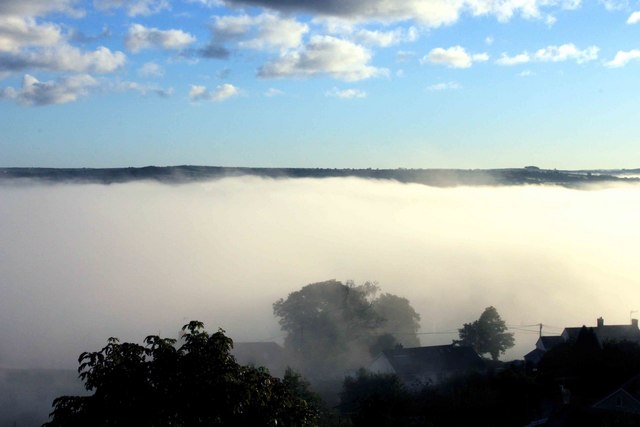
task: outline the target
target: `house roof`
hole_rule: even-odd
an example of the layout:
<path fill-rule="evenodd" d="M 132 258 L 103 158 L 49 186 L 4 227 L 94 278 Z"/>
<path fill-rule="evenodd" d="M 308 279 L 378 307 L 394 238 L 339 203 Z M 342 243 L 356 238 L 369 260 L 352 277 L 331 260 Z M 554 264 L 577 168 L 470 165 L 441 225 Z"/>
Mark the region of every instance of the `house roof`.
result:
<path fill-rule="evenodd" d="M 596 336 L 601 343 L 608 341 L 625 341 L 623 340 L 640 342 L 640 330 L 635 325 L 603 325 L 600 326 L 589 328 L 593 330 Z M 582 327 L 570 327 L 564 329 L 563 334 L 569 340 L 576 340 Z"/>
<path fill-rule="evenodd" d="M 537 348 L 536 348 L 524 356 L 524 360 L 528 363 L 530 363 L 534 365 L 536 365 L 541 361 L 542 357 L 545 353 L 546 352 Z"/>
<path fill-rule="evenodd" d="M 611 402 L 614 398 L 619 396 L 624 399 L 625 403 L 623 407 L 620 407 L 621 410 L 631 411 L 636 413 L 640 412 L 640 375 L 638 375 L 633 377 L 621 386 L 605 397 L 593 405 L 593 408 L 600 409 L 606 409 L 610 406 Z"/>
<path fill-rule="evenodd" d="M 543 336 L 539 338 L 539 339 L 545 351 L 547 351 L 556 346 L 560 344 L 565 342 L 562 336 Z"/>
<path fill-rule="evenodd" d="M 389 362 L 397 374 L 402 375 L 418 375 L 431 372 L 455 372 L 482 369 L 486 366 L 483 361 L 471 347 L 463 346 L 446 345 L 425 347 L 405 348 L 384 351 L 383 355 Z"/>
<path fill-rule="evenodd" d="M 637 399 L 640 399 L 640 375 L 636 375 L 629 380 L 620 387 L 623 389 L 633 396 Z"/>

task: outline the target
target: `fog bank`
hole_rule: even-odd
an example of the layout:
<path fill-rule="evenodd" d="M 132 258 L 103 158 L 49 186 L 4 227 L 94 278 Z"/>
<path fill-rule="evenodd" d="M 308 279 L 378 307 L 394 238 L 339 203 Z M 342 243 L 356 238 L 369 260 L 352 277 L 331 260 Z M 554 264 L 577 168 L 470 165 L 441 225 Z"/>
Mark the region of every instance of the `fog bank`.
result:
<path fill-rule="evenodd" d="M 174 337 L 181 325 L 191 319 L 203 320 L 210 331 L 222 326 L 235 341 L 280 340 L 283 336 L 271 312 L 271 302 L 309 283 L 330 279 L 377 280 L 384 291 L 407 297 L 422 318 L 422 331 L 422 344 L 449 343 L 457 334 L 443 334 L 477 318 L 486 306 L 494 305 L 509 325 L 545 324 L 545 334 L 559 333 L 562 326 L 594 325 L 596 317 L 603 316 L 606 323 L 628 323 L 630 310 L 640 309 L 637 283 L 640 273 L 636 247 L 639 241 L 640 186 L 583 191 L 546 186 L 433 188 L 421 185 L 350 178 L 274 180 L 246 177 L 174 186 L 151 183 L 108 185 L 0 185 L 0 367 L 75 368 L 79 352 L 100 349 L 111 335 L 140 342 L 149 332 Z M 520 357 L 532 348 L 537 335 L 516 330 L 516 346 L 507 356 Z"/>

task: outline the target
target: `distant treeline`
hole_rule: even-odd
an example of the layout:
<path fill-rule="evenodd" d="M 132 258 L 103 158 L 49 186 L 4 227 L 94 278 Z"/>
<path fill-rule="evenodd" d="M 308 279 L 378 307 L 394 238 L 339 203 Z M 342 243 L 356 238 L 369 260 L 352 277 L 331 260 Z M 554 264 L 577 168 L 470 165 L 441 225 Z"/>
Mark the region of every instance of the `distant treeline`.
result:
<path fill-rule="evenodd" d="M 391 180 L 404 183 L 415 183 L 440 187 L 462 186 L 547 184 L 576 187 L 586 184 L 601 184 L 631 182 L 640 182 L 640 178 L 623 176 L 640 174 L 640 169 L 628 170 L 619 170 L 567 171 L 542 169 L 532 166 L 521 168 L 464 170 L 460 169 L 355 169 L 301 168 L 256 168 L 201 166 L 175 166 L 163 167 L 149 166 L 137 168 L 0 168 L 0 180 L 29 179 L 47 182 L 80 182 L 105 184 L 120 183 L 142 180 L 148 180 L 172 184 L 187 183 L 228 177 L 251 176 L 270 178 L 319 178 L 352 177 L 368 179 Z"/>

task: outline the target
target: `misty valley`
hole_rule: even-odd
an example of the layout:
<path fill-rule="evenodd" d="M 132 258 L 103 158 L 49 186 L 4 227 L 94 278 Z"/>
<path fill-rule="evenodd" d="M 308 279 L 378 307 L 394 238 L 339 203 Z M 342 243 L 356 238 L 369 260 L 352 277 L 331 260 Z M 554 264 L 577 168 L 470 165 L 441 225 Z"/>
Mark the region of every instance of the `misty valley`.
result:
<path fill-rule="evenodd" d="M 640 191 L 635 170 L 554 171 L 535 168 L 481 171 L 421 170 L 259 169 L 179 167 L 174 168 L 78 169 L 4 168 L 0 176 L 0 426 L 176 426 L 233 425 L 346 426 L 630 426 L 640 424 L 640 338 L 637 295 Z"/>

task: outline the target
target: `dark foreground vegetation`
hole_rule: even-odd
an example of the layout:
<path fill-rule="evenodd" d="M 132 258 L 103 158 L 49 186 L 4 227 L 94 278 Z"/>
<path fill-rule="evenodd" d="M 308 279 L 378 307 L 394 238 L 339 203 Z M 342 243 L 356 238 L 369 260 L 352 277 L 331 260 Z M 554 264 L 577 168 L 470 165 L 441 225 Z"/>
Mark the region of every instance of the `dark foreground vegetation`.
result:
<path fill-rule="evenodd" d="M 537 370 L 528 369 L 522 364 L 500 363 L 488 368 L 486 372 L 463 375 L 415 390 L 404 387 L 396 376 L 361 372 L 354 378 L 346 378 L 343 389 L 341 408 L 355 426 L 375 425 L 394 426 L 591 426 L 640 426 L 640 409 L 629 402 L 637 402 L 640 368 L 640 345 L 628 342 L 612 342 L 600 346 L 587 332 L 575 342 L 564 344 L 546 354 Z"/>
<path fill-rule="evenodd" d="M 522 361 L 502 362 L 497 358 L 515 342 L 495 307 L 487 307 L 478 319 L 459 328 L 459 339 L 450 345 L 416 347 L 419 316 L 405 298 L 381 292 L 375 282 L 358 285 L 331 280 L 308 285 L 273 304 L 274 313 L 287 334 L 279 362 L 285 361 L 288 366 L 278 377 L 257 363 L 241 364 L 234 355 L 233 342 L 221 330 L 209 335 L 201 322 L 193 321 L 184 326 L 179 340 L 149 336 L 143 344 L 123 343 L 112 337 L 101 351 L 80 354 L 78 371 L 88 394 L 81 396 L 62 396 L 54 400 L 48 427 L 69 426 L 173 426 L 188 427 L 225 425 L 278 426 L 575 426 L 595 427 L 640 425 L 640 346 L 637 341 L 601 340 L 605 325 L 600 318 L 598 328 L 574 328 L 575 336 L 548 349 L 533 365 Z M 628 329 L 640 336 L 636 321 Z M 617 325 L 608 330 L 623 330 Z"/>
<path fill-rule="evenodd" d="M 407 384 L 394 374 L 375 373 L 362 369 L 343 378 L 339 405 L 327 406 L 302 377 L 289 369 L 282 379 L 272 377 L 265 368 L 239 365 L 230 352 L 233 342 L 221 331 L 208 335 L 200 322 L 191 322 L 183 327 L 184 334 L 179 341 L 148 336 L 144 346 L 111 340 L 101 351 L 81 354 L 79 371 L 90 396 L 64 396 L 55 400 L 51 421 L 44 426 L 204 426 L 227 425 L 278 426 L 429 426 L 640 426 L 640 413 L 610 397 L 625 386 L 632 394 L 640 373 L 640 347 L 634 342 L 613 342 L 600 345 L 586 327 L 575 342 L 563 344 L 547 352 L 535 371 L 519 363 L 488 362 L 486 370 L 466 373 L 416 387 Z"/>
<path fill-rule="evenodd" d="M 640 169 L 630 170 L 604 170 L 582 171 L 549 170 L 531 166 L 520 168 L 474 170 L 452 169 L 352 169 L 304 168 L 261 168 L 190 166 L 186 166 L 123 168 L 0 168 L 0 180 L 30 179 L 47 182 L 82 182 L 106 184 L 148 180 L 166 183 L 184 183 L 228 177 L 251 176 L 270 178 L 318 178 L 353 177 L 371 179 L 392 180 L 404 183 L 416 183 L 440 187 L 486 185 L 550 184 L 571 187 L 577 187 L 587 184 L 611 184 L 640 181 L 635 176 L 640 173 Z"/>
<path fill-rule="evenodd" d="M 176 345 L 176 340 L 151 336 L 145 338 L 145 346 L 131 343 L 121 343 L 113 337 L 101 351 L 81 354 L 79 372 L 87 390 L 94 393 L 86 396 L 62 396 L 53 401 L 52 420 L 44 425 L 50 427 L 96 426 L 201 426 L 224 425 L 305 426 L 315 424 L 318 415 L 313 396 L 299 376 L 289 371 L 282 380 L 271 376 L 265 368 L 239 365 L 231 355 L 232 340 L 219 331 L 211 335 L 204 331 L 202 322 L 193 321 L 183 327 L 180 347 Z"/>

